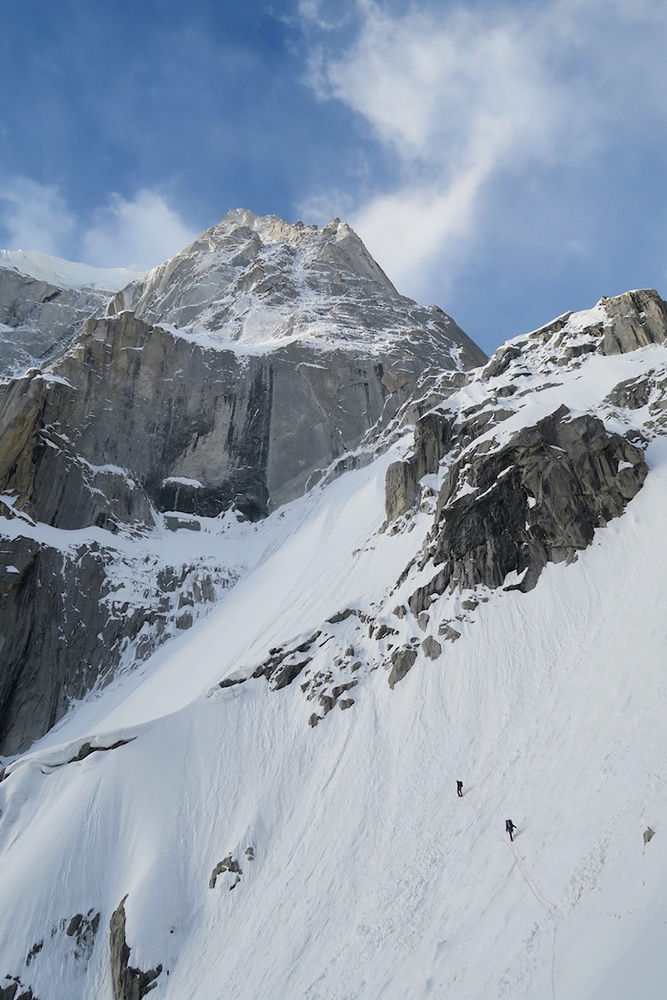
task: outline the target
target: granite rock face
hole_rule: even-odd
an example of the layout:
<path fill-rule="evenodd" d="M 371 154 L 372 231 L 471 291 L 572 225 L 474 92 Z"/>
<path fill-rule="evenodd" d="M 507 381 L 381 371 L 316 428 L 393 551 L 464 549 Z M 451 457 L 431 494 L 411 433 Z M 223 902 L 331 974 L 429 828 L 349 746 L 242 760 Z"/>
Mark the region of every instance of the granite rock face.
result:
<path fill-rule="evenodd" d="M 212 558 L 172 567 L 155 553 L 143 550 L 135 554 L 92 539 L 62 549 L 21 535 L 0 540 L 0 661 L 0 751 L 8 755 L 22 751 L 63 717 L 70 703 L 112 679 L 114 666 L 129 667 L 146 659 L 161 642 L 193 624 L 237 580 L 233 567 L 219 567 Z M 128 593 L 128 579 L 134 581 L 135 588 Z"/>
<path fill-rule="evenodd" d="M 593 309 L 577 313 L 566 313 L 523 338 L 509 343 L 495 352 L 486 369 L 489 376 L 500 374 L 517 358 L 521 357 L 526 346 L 532 347 L 546 361 L 550 359 L 558 365 L 567 364 L 594 352 L 608 356 L 627 353 L 648 345 L 664 343 L 667 338 L 667 304 L 653 289 L 642 289 L 600 299 Z"/>
<path fill-rule="evenodd" d="M 437 307 L 424 308 L 399 293 L 350 227 L 336 219 L 323 228 L 287 223 L 275 216 L 259 217 L 245 210 L 235 210 L 169 261 L 119 292 L 109 304 L 109 315 L 128 309 L 147 323 L 173 325 L 184 336 L 221 347 L 235 345 L 246 350 L 274 348 L 279 344 L 299 340 L 321 345 L 361 345 L 364 353 L 383 352 L 393 343 L 404 346 L 410 341 L 420 355 L 419 345 L 428 342 L 436 351 L 435 366 L 462 370 L 487 360 L 478 347 Z"/>
<path fill-rule="evenodd" d="M 72 341 L 86 319 L 94 313 L 103 313 L 109 298 L 123 279 L 130 280 L 132 272 L 108 271 L 58 261 L 41 254 L 0 251 L 0 380 L 24 374 L 29 368 L 39 366 Z"/>
<path fill-rule="evenodd" d="M 412 594 L 408 606 L 417 617 L 445 590 L 509 586 L 526 591 L 533 587 L 547 562 L 570 561 L 591 543 L 595 529 L 618 517 L 642 486 L 648 471 L 642 448 L 647 441 L 635 432 L 626 435 L 610 431 L 599 417 L 589 414 L 574 416 L 563 405 L 533 423 L 520 416 L 525 401 L 557 387 L 558 372 L 579 367 L 589 355 L 623 353 L 667 341 L 667 306 L 654 291 L 639 291 L 600 301 L 594 309 L 581 313 L 569 313 L 537 331 L 502 346 L 482 369 L 469 376 L 475 390 L 455 393 L 416 420 L 413 446 L 404 458 L 388 467 L 385 492 L 386 515 L 394 530 L 420 506 L 434 518 L 427 542 L 416 564 L 432 577 Z M 665 426 L 665 379 L 657 370 L 653 376 L 630 379 L 614 387 L 605 401 L 611 418 L 618 419 L 618 408 L 647 409 L 646 431 Z M 423 478 L 438 473 L 438 499 Z M 518 430 L 504 431 L 504 422 L 521 425 Z"/>
<path fill-rule="evenodd" d="M 439 571 L 427 585 L 417 590 L 409 602 L 415 615 L 429 607 L 433 596 L 456 584 L 463 590 L 482 584 L 491 588 L 501 587 L 509 574 L 516 573 L 518 590 L 531 590 L 546 563 L 568 560 L 591 543 L 595 529 L 623 513 L 624 508 L 642 486 L 648 472 L 642 450 L 620 435 L 607 432 L 601 420 L 592 416 L 571 417 L 564 406 L 550 416 L 517 433 L 506 446 L 489 454 L 483 449 L 473 450 L 448 470 L 439 498 L 431 541 L 423 565 L 432 564 Z M 462 476 L 470 491 L 461 494 Z"/>
<path fill-rule="evenodd" d="M 427 368 L 459 368 L 485 360 L 483 355 L 442 311 L 423 309 L 398 294 L 349 228 L 339 223 L 320 231 L 232 212 L 232 218 L 205 234 L 184 252 L 111 300 L 108 317 L 89 320 L 71 348 L 41 371 L 9 384 L 0 394 L 0 425 L 5 429 L 0 454 L 0 490 L 17 494 L 19 507 L 35 519 L 66 528 L 124 523 L 152 524 L 151 508 L 214 516 L 232 506 L 252 520 L 303 492 L 313 477 L 359 443 L 370 430 L 390 420 Z"/>
<path fill-rule="evenodd" d="M 175 532 L 200 527 L 199 519 L 216 518 L 228 510 L 252 522 L 307 491 L 337 461 L 339 472 L 363 459 L 349 453 L 361 447 L 371 457 L 385 428 L 428 372 L 461 371 L 486 357 L 439 308 L 424 309 L 398 293 L 349 227 L 336 220 L 324 230 L 234 211 L 173 259 L 113 296 L 104 315 L 96 311 L 73 336 L 69 323 L 66 347 L 48 363 L 0 386 L 0 514 L 13 522 L 4 552 L 8 569 L 0 598 L 0 635 L 4 643 L 0 683 L 0 752 L 18 752 L 55 723 L 73 700 L 150 653 L 175 628 L 189 628 L 203 604 L 195 595 L 230 585 L 235 572 L 181 564 L 171 570 L 192 583 L 187 593 L 179 582 L 173 593 L 147 583 L 140 558 L 125 560 L 125 549 L 171 527 Z M 5 319 L 21 322 L 65 293 L 6 269 Z M 114 566 L 123 560 L 132 582 L 114 611 Z M 90 533 L 77 548 L 69 541 L 74 530 Z"/>
<path fill-rule="evenodd" d="M 414 448 L 410 456 L 404 461 L 392 463 L 387 470 L 385 494 L 385 507 L 387 518 L 393 520 L 411 508 L 414 504 L 420 492 L 419 483 L 424 476 L 436 472 L 440 462 L 451 446 L 453 433 L 453 421 L 443 414 L 436 411 L 432 411 L 419 418 L 415 424 L 414 441 Z"/>
<path fill-rule="evenodd" d="M 654 290 L 639 290 L 625 293 L 614 298 L 608 298 L 601 300 L 609 320 L 603 327 L 601 344 L 598 350 L 606 355 L 623 354 L 654 343 L 664 343 L 667 337 L 667 305 Z"/>
<path fill-rule="evenodd" d="M 380 360 L 353 349 L 316 352 L 299 342 L 247 360 L 231 351 L 205 349 L 158 327 L 148 327 L 129 312 L 116 317 L 90 321 L 74 347 L 48 370 L 0 387 L 0 420 L 6 430 L 0 450 L 0 490 L 18 495 L 22 509 L 35 519 L 64 528 L 140 523 L 153 526 L 153 509 L 214 516 L 233 506 L 252 521 L 303 492 L 313 475 L 350 449 L 380 420 L 388 420 L 409 392 L 426 360 L 400 352 Z M 402 385 L 390 391 L 392 359 L 401 369 Z"/>

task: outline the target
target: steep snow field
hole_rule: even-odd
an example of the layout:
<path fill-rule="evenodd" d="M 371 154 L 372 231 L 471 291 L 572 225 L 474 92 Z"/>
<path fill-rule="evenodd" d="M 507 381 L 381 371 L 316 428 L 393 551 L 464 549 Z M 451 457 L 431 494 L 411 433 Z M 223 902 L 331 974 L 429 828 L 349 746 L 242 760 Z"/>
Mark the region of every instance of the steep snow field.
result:
<path fill-rule="evenodd" d="M 121 678 L 77 708 L 27 755 L 11 764 L 0 786 L 0 901 L 0 974 L 19 975 L 41 1000 L 110 1000 L 108 920 L 124 895 L 132 967 L 162 968 L 153 996 L 167 1000 L 386 1000 L 528 998 L 535 1000 L 612 1000 L 663 996 L 667 965 L 663 943 L 667 918 L 667 616 L 665 612 L 667 534 L 660 529 L 667 504 L 667 441 L 657 436 L 647 450 L 650 476 L 623 516 L 596 532 L 595 541 L 572 565 L 548 565 L 532 592 L 486 592 L 474 614 L 462 616 L 460 641 L 445 643 L 439 661 L 419 660 L 393 692 L 364 622 L 356 615 L 331 626 L 335 651 L 352 645 L 363 664 L 349 711 L 332 710 L 314 729 L 306 724 L 312 708 L 299 686 L 306 672 L 281 691 L 270 690 L 264 677 L 221 689 L 218 680 L 250 675 L 272 646 L 304 638 L 345 607 L 386 615 L 409 593 L 391 590 L 425 535 L 429 519 L 418 514 L 413 532 L 381 533 L 385 470 L 407 442 L 364 469 L 350 473 L 243 531 L 253 548 L 252 568 L 207 620 L 159 650 L 139 672 Z M 664 349 L 648 348 L 630 356 L 592 359 L 538 396 L 525 422 L 565 401 L 576 414 L 618 382 L 664 359 Z M 96 946 L 78 957 L 65 929 L 73 913 L 102 912 Z M 226 872 L 209 888 L 212 869 L 230 853 L 240 863 L 240 879 Z M 129 743 L 67 764 L 85 740 L 105 748 L 122 739 Z M 455 593 L 434 605 L 432 627 L 461 602 Z M 503 829 L 508 816 L 519 826 L 513 848 Z M 407 636 L 420 634 L 410 615 L 401 625 Z M 315 652 L 314 663 L 331 656 L 326 645 Z M 649 825 L 656 835 L 645 847 L 641 836 Z M 464 781 L 464 798 L 456 798 L 455 779 Z"/>

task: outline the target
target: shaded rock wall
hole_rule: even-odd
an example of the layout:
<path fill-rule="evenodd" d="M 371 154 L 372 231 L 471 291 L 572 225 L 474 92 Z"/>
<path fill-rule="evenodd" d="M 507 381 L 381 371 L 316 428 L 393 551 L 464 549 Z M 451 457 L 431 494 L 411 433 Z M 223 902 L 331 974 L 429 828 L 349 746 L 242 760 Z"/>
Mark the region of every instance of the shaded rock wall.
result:
<path fill-rule="evenodd" d="M 435 473 L 438 469 L 441 460 L 450 448 L 454 434 L 452 417 L 441 412 L 433 411 L 418 419 L 415 426 L 413 451 L 408 458 L 391 464 L 387 470 L 385 486 L 385 507 L 387 518 L 392 521 L 414 505 L 419 493 L 419 482 L 425 475 Z"/>
<path fill-rule="evenodd" d="M 267 354 L 248 356 L 206 348 L 122 313 L 117 317 L 90 321 L 76 344 L 43 373 L 35 373 L 0 388 L 0 491 L 18 495 L 20 508 L 36 520 L 64 528 L 153 522 L 151 507 L 214 516 L 233 505 L 251 520 L 265 515 L 270 504 L 279 505 L 302 493 L 313 473 L 358 444 L 364 434 L 379 421 L 389 421 L 428 362 L 416 351 L 394 349 L 382 361 L 347 350 L 325 351 L 294 343 Z"/>
<path fill-rule="evenodd" d="M 78 289 L 64 289 L 50 283 L 21 274 L 10 268 L 0 267 L 0 378 L 19 375 L 30 367 L 43 362 L 70 341 L 84 322 L 92 313 L 105 307 L 109 293 L 90 288 Z"/>
<path fill-rule="evenodd" d="M 134 560 L 109 547 L 88 541 L 64 550 L 21 536 L 0 541 L 0 753 L 9 754 L 21 752 L 62 718 L 72 700 L 80 699 L 94 686 L 110 680 L 115 666 L 145 659 L 167 638 L 192 625 L 211 602 L 236 580 L 233 570 L 209 564 L 171 567 L 143 553 Z M 134 585 L 134 594 L 127 595 L 127 581 Z"/>
<path fill-rule="evenodd" d="M 577 551 L 589 546 L 596 528 L 619 516 L 642 485 L 648 471 L 642 451 L 622 436 L 608 432 L 600 419 L 587 415 L 570 419 L 568 408 L 562 407 L 552 415 L 516 433 L 505 447 L 489 452 L 483 447 L 469 451 L 449 468 L 440 493 L 433 530 L 422 566 L 441 567 L 431 581 L 416 591 L 409 603 L 414 614 L 429 608 L 433 595 L 441 594 L 448 587 L 472 588 L 480 584 L 493 588 L 501 586 L 510 572 L 523 577 L 517 587 L 525 591 L 533 588 L 545 563 L 572 559 Z"/>

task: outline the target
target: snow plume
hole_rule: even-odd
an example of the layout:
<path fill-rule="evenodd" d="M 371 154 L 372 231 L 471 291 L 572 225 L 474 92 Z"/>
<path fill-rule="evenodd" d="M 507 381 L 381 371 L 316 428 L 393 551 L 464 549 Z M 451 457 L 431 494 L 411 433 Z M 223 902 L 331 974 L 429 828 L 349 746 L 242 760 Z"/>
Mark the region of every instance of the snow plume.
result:
<path fill-rule="evenodd" d="M 425 266 L 457 269 L 473 241 L 484 236 L 484 198 L 495 181 L 536 184 L 536 174 L 558 168 L 570 173 L 588 167 L 593 175 L 595 158 L 624 135 L 665 117 L 656 97 L 664 92 L 667 73 L 655 45 L 663 45 L 667 35 L 667 16 L 660 2 L 649 0 L 631 5 L 621 0 L 556 0 L 535 6 L 503 3 L 445 5 L 422 2 L 397 15 L 373 0 L 357 0 L 358 28 L 344 51 L 334 49 L 326 34 L 310 65 L 310 84 L 322 99 L 338 99 L 358 114 L 393 162 L 391 189 L 382 191 L 369 185 L 350 220 L 376 257 L 401 286 L 418 295 Z"/>
<path fill-rule="evenodd" d="M 6 248 L 40 252 L 55 256 L 81 259 L 98 267 L 126 267 L 132 270 L 146 270 L 161 263 L 191 242 L 197 234 L 168 203 L 160 193 L 147 188 L 141 189 L 131 200 L 114 193 L 110 195 L 106 204 L 92 212 L 92 219 L 77 219 L 57 186 L 41 184 L 29 178 L 18 176 L 5 179 L 0 192 L 0 235 Z"/>

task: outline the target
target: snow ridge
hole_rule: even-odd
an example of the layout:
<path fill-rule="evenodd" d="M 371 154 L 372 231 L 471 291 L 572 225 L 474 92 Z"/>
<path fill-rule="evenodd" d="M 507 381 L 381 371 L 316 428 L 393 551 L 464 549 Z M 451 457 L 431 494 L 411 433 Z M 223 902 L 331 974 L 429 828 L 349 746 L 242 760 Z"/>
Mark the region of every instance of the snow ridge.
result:
<path fill-rule="evenodd" d="M 123 268 L 101 268 L 57 258 L 37 251 L 13 250 L 15 251 L 0 250 L 0 267 L 14 270 L 21 274 L 63 289 L 78 289 L 91 288 L 99 291 L 116 292 L 129 283 L 141 279 L 146 272 L 133 271 Z"/>

